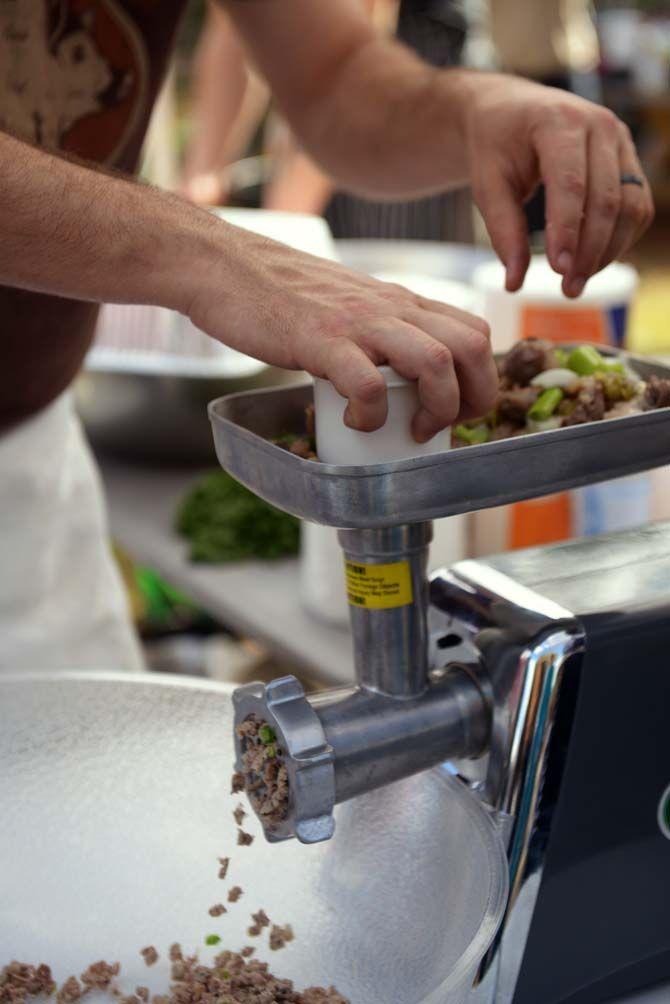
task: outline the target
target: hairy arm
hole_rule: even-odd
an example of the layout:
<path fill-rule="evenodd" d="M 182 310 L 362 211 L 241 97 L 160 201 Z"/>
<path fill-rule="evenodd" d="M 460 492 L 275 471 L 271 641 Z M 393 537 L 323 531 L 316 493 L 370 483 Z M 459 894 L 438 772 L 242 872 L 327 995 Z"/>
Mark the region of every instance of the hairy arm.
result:
<path fill-rule="evenodd" d="M 279 105 L 303 144 L 341 184 L 366 196 L 397 198 L 417 196 L 467 183 L 469 175 L 467 152 L 464 145 L 462 116 L 469 75 L 463 71 L 439 71 L 423 63 L 405 47 L 376 33 L 360 0 L 340 0 L 318 4 L 310 0 L 229 0 L 227 7 L 273 89 Z"/>
<path fill-rule="evenodd" d="M 377 429 L 386 419 L 386 385 L 375 364 L 386 362 L 419 385 L 422 404 L 413 424 L 416 438 L 426 440 L 457 417 L 485 413 L 498 386 L 485 323 L 467 314 L 416 296 L 406 290 L 356 274 L 336 264 L 294 250 L 228 224 L 175 196 L 44 153 L 0 132 L 0 283 L 83 300 L 152 304 L 179 310 L 213 338 L 276 366 L 301 369 L 330 379 L 349 403 L 347 421 L 358 429 Z"/>

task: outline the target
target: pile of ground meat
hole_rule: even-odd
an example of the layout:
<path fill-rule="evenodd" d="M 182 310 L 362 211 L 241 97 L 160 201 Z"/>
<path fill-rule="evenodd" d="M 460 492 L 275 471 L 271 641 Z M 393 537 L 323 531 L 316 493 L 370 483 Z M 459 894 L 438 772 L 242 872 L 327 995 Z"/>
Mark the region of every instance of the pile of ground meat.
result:
<path fill-rule="evenodd" d="M 170 947 L 171 983 L 168 993 L 151 996 L 148 987 L 137 986 L 131 994 L 124 994 L 117 982 L 121 965 L 102 961 L 94 962 L 78 977 L 71 975 L 58 988 L 48 965 L 33 965 L 13 961 L 0 970 L 0 1004 L 27 1004 L 34 999 L 55 996 L 56 1004 L 76 1004 L 92 990 L 104 991 L 118 1004 L 350 1004 L 337 990 L 315 987 L 298 992 L 291 981 L 278 978 L 271 973 L 267 964 L 251 958 L 256 949 L 248 944 L 239 952 L 222 951 L 209 966 L 201 962 L 197 955 L 185 956 L 177 943 Z M 254 717 L 238 726 L 238 733 L 244 744 L 243 773 L 233 777 L 233 793 L 246 789 L 256 810 L 270 827 L 285 817 L 288 806 L 288 777 L 274 733 L 266 722 Z M 248 936 L 256 938 L 268 930 L 268 947 L 274 952 L 295 939 L 291 926 L 274 924 L 263 909 L 251 914 Z M 246 814 L 241 804 L 232 813 L 238 828 L 238 845 L 249 846 L 254 838 L 240 829 Z M 159 961 L 159 952 L 151 945 L 141 949 L 140 954 L 148 967 Z M 224 880 L 228 874 L 231 858 L 221 856 L 218 860 L 218 878 Z M 232 886 L 227 893 L 228 904 L 236 904 L 244 894 L 241 886 Z M 219 918 L 229 910 L 220 902 L 209 908 L 209 917 Z M 214 933 L 204 940 L 213 946 L 222 940 Z"/>
<path fill-rule="evenodd" d="M 245 790 L 254 809 L 261 819 L 265 828 L 270 830 L 286 817 L 289 803 L 289 785 L 288 772 L 283 760 L 282 751 L 277 742 L 275 734 L 268 724 L 256 716 L 251 716 L 237 726 L 237 734 L 242 744 L 242 771 L 233 775 L 232 786 L 233 793 Z"/>
<path fill-rule="evenodd" d="M 295 990 L 291 981 L 281 979 L 270 973 L 267 964 L 254 960 L 247 961 L 242 953 L 220 952 L 210 965 L 205 965 L 195 956 L 184 956 L 179 945 L 175 944 L 170 948 L 171 982 L 168 994 L 152 996 L 150 1004 L 350 1004 L 333 988 L 310 988 L 301 992 Z M 101 961 L 90 967 L 80 978 L 70 977 L 57 992 L 58 1004 L 75 1004 L 92 988 L 105 990 L 121 1004 L 147 1004 L 150 998 L 147 987 L 137 987 L 135 993 L 124 996 L 115 982 L 120 966 Z M 13 962 L 0 971 L 0 1003 L 5 1004 L 26 1004 L 31 999 L 53 995 L 57 988 L 47 965 L 34 966 Z"/>

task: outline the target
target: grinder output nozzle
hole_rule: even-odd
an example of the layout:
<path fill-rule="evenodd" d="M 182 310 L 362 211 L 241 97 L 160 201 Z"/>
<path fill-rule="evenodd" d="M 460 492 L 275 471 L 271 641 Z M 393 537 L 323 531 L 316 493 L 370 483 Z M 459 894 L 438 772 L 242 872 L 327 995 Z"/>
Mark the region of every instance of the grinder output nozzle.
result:
<path fill-rule="evenodd" d="M 234 691 L 236 762 L 239 787 L 244 787 L 270 841 L 280 841 L 294 836 L 306 844 L 328 839 L 334 834 L 333 810 L 336 804 L 436 765 L 452 757 L 476 757 L 487 749 L 491 726 L 491 710 L 476 678 L 464 667 L 453 667 L 440 682 L 432 684 L 416 698 L 401 699 L 360 686 L 306 695 L 299 681 L 290 675 L 267 684 L 250 684 Z"/>
<path fill-rule="evenodd" d="M 233 695 L 235 719 L 236 771 L 242 777 L 252 805 L 262 824 L 268 841 L 275 842 L 295 837 L 305 844 L 329 839 L 334 831 L 335 784 L 332 748 L 328 745 L 320 719 L 307 699 L 303 687 L 295 677 L 287 676 L 266 684 L 254 683 L 238 688 Z"/>

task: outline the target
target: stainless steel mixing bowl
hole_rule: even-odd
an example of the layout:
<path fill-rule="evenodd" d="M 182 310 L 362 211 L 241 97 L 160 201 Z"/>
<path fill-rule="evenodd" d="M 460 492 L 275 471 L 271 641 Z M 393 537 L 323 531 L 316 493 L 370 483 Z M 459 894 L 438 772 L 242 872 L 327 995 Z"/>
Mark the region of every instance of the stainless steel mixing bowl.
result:
<path fill-rule="evenodd" d="M 263 907 L 274 922 L 293 924 L 296 940 L 276 955 L 259 939 L 258 955 L 299 986 L 334 984 L 356 1004 L 462 1004 L 476 967 L 495 934 L 506 900 L 506 865 L 502 842 L 490 817 L 463 785 L 439 769 L 339 806 L 335 839 L 309 848 L 294 842 L 272 846 L 264 843 L 254 819 L 247 828 L 257 835 L 252 847 L 236 847 L 230 788 L 232 759 L 230 687 L 190 679 L 104 674 L 0 675 L 0 862 L 0 967 L 12 959 L 51 963 L 59 980 L 101 958 L 122 963 L 121 984 L 130 993 L 138 983 L 164 990 L 168 982 L 167 947 L 176 940 L 208 960 L 216 950 L 203 945 L 207 934 L 220 933 L 224 946 L 236 950 L 249 942 L 250 913 Z M 222 918 L 212 920 L 207 911 L 235 883 L 244 888 L 244 895 Z M 161 963 L 148 970 L 137 952 L 151 943 L 161 952 Z M 217 879 L 219 855 L 232 857 L 227 881 Z"/>

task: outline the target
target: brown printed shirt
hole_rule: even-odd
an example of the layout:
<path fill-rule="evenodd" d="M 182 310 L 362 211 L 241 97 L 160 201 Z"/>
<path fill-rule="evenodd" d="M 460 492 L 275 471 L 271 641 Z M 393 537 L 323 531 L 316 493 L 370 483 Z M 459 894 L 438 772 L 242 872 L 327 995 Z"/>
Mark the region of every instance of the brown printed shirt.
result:
<path fill-rule="evenodd" d="M 0 0 L 0 130 L 47 149 L 61 151 L 129 172 L 135 172 L 150 113 L 161 85 L 185 0 Z M 80 367 L 92 339 L 98 306 L 0 286 L 0 430 L 46 405 L 67 387 Z"/>

